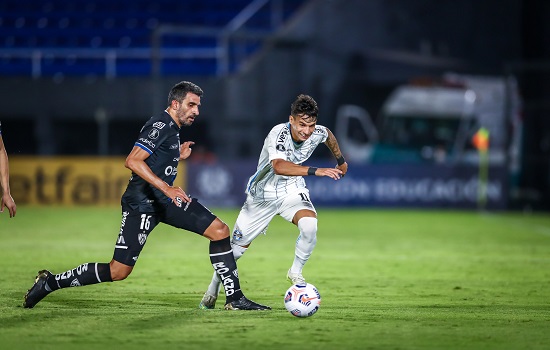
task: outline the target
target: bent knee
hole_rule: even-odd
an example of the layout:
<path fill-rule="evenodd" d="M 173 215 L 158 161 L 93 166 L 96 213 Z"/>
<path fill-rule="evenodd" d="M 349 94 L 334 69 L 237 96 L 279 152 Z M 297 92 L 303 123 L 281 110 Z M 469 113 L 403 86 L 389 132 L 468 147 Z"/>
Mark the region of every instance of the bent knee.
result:
<path fill-rule="evenodd" d="M 208 227 L 209 228 L 205 231 L 204 236 L 213 241 L 216 241 L 224 239 L 228 237 L 229 237 L 229 228 L 225 223 L 218 219 L 217 219 Z"/>
<path fill-rule="evenodd" d="M 300 219 L 298 223 L 298 227 L 302 236 L 302 238 L 310 242 L 312 242 L 316 240 L 317 227 L 317 218 L 309 217 L 304 217 Z"/>
<path fill-rule="evenodd" d="M 131 273 L 133 269 L 133 267 L 116 262 L 111 262 L 110 267 L 111 273 L 111 277 L 113 281 L 118 281 L 126 279 Z"/>

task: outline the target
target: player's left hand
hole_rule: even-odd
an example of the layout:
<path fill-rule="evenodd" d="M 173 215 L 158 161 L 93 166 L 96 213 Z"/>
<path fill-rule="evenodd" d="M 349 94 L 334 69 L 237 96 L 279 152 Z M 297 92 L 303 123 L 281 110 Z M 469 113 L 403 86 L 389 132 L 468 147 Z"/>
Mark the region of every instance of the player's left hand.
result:
<path fill-rule="evenodd" d="M 179 159 L 180 161 L 186 159 L 191 155 L 192 151 L 191 146 L 195 144 L 194 142 L 190 141 L 186 141 L 180 145 L 180 157 Z"/>
<path fill-rule="evenodd" d="M 343 164 L 335 166 L 337 167 L 335 168 L 341 170 L 341 176 L 344 177 L 347 172 L 348 168 L 348 166 L 347 162 L 344 162 Z"/>

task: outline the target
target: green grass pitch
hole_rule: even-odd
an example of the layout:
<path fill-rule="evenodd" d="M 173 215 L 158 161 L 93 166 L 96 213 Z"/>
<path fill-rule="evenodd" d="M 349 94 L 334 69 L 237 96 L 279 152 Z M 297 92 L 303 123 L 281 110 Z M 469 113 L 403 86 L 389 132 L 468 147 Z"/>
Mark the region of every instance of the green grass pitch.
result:
<path fill-rule="evenodd" d="M 10 220 L 6 212 L 0 214 L 0 349 L 370 349 L 550 349 L 550 216 L 545 214 L 489 213 L 458 211 L 417 211 L 364 209 L 342 210 L 319 208 L 319 227 L 317 247 L 304 271 L 305 278 L 319 288 L 322 298 L 321 309 L 313 317 L 302 319 L 291 316 L 283 306 L 283 295 L 289 284 L 284 278 L 292 261 L 297 229 L 277 216 L 265 236 L 259 237 L 238 263 L 243 290 L 250 299 L 273 306 L 273 310 L 264 312 L 223 311 L 223 300 L 219 301 L 216 310 L 202 311 L 197 307 L 211 276 L 207 239 L 163 225 L 153 231 L 132 274 L 124 281 L 62 290 L 49 295 L 33 309 L 22 309 L 23 294 L 32 284 L 36 272 L 44 267 L 57 274 L 86 262 L 108 262 L 111 258 L 121 219 L 119 208 L 52 208 L 19 206 L 16 218 Z M 213 209 L 215 213 L 231 227 L 238 211 Z"/>

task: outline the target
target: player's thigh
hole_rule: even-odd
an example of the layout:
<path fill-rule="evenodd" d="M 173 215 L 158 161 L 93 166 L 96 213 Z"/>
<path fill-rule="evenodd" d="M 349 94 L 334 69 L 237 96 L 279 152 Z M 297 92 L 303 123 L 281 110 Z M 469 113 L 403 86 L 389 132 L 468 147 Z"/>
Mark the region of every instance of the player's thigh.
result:
<path fill-rule="evenodd" d="M 277 213 L 278 206 L 276 201 L 264 202 L 254 202 L 251 197 L 247 197 L 247 199 L 239 213 L 232 232 L 232 243 L 242 246 L 248 246 L 258 235 L 266 233 L 270 222 Z"/>
<path fill-rule="evenodd" d="M 301 191 L 294 193 L 285 196 L 281 204 L 279 211 L 280 216 L 286 220 L 297 225 L 296 214 L 301 214 L 301 217 L 306 216 L 316 217 L 317 213 L 315 208 L 309 197 L 309 191 L 306 189 L 301 190 Z"/>
<path fill-rule="evenodd" d="M 203 235 L 208 228 L 217 217 L 208 209 L 204 206 L 194 197 L 191 202 L 185 203 L 180 207 L 179 207 L 172 203 L 167 204 L 166 209 L 161 221 L 171 226 L 193 232 L 198 234 Z"/>
<path fill-rule="evenodd" d="M 121 226 L 120 231 L 115 246 L 115 250 L 112 259 L 126 265 L 134 266 L 152 230 L 157 226 L 159 219 L 155 213 L 144 213 L 128 208 L 123 208 Z"/>

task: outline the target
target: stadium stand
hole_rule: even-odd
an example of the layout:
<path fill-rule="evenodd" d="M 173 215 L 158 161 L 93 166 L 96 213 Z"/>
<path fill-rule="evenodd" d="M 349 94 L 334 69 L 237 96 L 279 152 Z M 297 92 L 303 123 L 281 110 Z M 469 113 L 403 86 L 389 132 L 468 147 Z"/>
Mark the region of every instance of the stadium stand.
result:
<path fill-rule="evenodd" d="M 54 76 L 60 74 L 74 76 L 101 75 L 105 76 L 148 75 L 154 72 L 152 57 L 159 54 L 161 59 L 159 73 L 164 75 L 175 74 L 186 74 L 213 75 L 219 72 L 220 36 L 227 32 L 244 11 L 249 14 L 237 30 L 260 33 L 271 33 L 306 1 L 295 0 L 213 0 L 187 1 L 161 0 L 157 1 L 143 0 L 97 0 L 88 2 L 57 0 L 3 0 L 0 4 L 0 76 Z M 163 36 L 155 38 L 155 33 L 166 26 L 202 29 L 192 33 L 163 31 Z M 258 46 L 257 41 L 244 48 L 245 55 L 253 52 Z M 232 64 L 229 69 L 234 69 L 237 64 Z M 224 53 L 231 54 L 231 48 Z M 242 54 L 243 49 L 235 49 Z"/>

